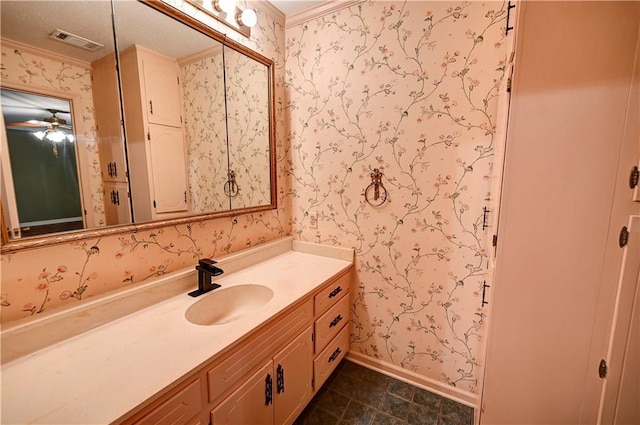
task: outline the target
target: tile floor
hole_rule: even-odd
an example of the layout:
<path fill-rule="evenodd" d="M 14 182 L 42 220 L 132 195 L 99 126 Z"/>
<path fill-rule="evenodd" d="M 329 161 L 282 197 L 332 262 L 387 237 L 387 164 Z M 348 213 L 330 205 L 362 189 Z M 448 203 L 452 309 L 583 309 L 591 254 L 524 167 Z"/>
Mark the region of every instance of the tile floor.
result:
<path fill-rule="evenodd" d="M 394 425 L 399 424 L 422 425 L 473 425 L 473 409 L 361 366 L 344 359 L 296 421 L 293 425 L 345 425 L 349 424 L 368 425 Z"/>

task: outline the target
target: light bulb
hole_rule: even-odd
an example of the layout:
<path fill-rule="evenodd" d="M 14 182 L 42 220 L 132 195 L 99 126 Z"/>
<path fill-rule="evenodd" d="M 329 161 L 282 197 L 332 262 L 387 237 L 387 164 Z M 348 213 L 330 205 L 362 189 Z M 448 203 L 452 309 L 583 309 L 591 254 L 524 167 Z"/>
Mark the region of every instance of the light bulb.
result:
<path fill-rule="evenodd" d="M 63 132 L 59 130 L 56 130 L 49 132 L 46 136 L 47 139 L 53 142 L 57 143 L 61 142 L 66 138 L 66 134 Z"/>
<path fill-rule="evenodd" d="M 43 131 L 38 131 L 38 132 L 31 133 L 40 140 L 44 140 L 43 139 L 46 133 Z"/>
<path fill-rule="evenodd" d="M 256 12 L 252 9 L 245 9 L 239 14 L 238 19 L 239 24 L 246 26 L 250 28 L 254 27 L 257 23 L 257 16 Z"/>
<path fill-rule="evenodd" d="M 214 3 L 215 7 L 219 10 L 229 15 L 234 13 L 236 9 L 236 1 L 234 0 L 215 0 Z"/>

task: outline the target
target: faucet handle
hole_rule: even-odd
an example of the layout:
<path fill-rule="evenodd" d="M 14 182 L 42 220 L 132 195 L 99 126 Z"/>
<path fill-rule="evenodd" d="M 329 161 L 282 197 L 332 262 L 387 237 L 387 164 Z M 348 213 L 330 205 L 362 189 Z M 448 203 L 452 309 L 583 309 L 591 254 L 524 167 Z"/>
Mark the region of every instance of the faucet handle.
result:
<path fill-rule="evenodd" d="M 205 259 L 200 259 L 198 263 L 199 263 L 200 266 L 205 267 L 210 267 L 217 263 L 217 261 L 207 258 L 203 258 Z"/>

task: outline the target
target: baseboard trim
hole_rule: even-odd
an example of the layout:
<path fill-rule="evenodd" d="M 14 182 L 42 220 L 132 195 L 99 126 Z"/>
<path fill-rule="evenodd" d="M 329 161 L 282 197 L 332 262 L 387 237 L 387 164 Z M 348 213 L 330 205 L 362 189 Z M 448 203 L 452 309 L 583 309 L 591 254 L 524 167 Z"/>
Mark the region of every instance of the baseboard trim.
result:
<path fill-rule="evenodd" d="M 451 387 L 432 379 L 381 360 L 373 358 L 357 352 L 349 351 L 346 356 L 346 359 L 365 367 L 369 368 L 386 375 L 424 389 L 462 404 L 472 407 L 478 413 L 480 405 L 480 396 L 470 392 Z"/>

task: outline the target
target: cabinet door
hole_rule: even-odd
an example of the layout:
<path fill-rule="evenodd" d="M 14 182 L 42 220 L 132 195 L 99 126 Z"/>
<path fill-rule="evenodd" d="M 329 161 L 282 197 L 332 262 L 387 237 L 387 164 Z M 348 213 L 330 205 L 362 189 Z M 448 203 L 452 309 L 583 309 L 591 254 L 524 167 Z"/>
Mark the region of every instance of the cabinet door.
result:
<path fill-rule="evenodd" d="M 149 142 L 151 158 L 151 170 L 156 214 L 184 211 L 188 210 L 187 193 L 187 185 L 186 162 L 182 129 L 158 125 L 149 125 Z"/>
<path fill-rule="evenodd" d="M 96 125 L 96 132 L 102 177 L 104 181 L 112 181 L 127 182 L 126 174 L 127 168 L 124 150 L 124 138 L 122 132 L 119 90 L 117 80 L 115 57 L 108 55 L 92 64 L 92 91 L 93 95 Z"/>
<path fill-rule="evenodd" d="M 313 395 L 313 391 L 311 382 L 313 377 L 312 362 L 313 353 L 312 328 L 310 327 L 273 358 L 274 371 L 275 375 L 274 386 L 275 412 L 275 424 L 291 424 L 306 405 Z"/>
<path fill-rule="evenodd" d="M 140 52 L 141 59 L 145 93 L 147 117 L 148 122 L 154 124 L 158 124 L 176 127 L 181 127 L 182 123 L 181 116 L 181 101 L 179 81 L 179 72 L 177 63 L 169 59 L 146 52 Z"/>
<path fill-rule="evenodd" d="M 249 424 L 256 425 L 269 425 L 273 424 L 273 387 L 274 383 L 273 372 L 273 364 L 271 360 L 256 373 L 211 412 L 211 417 L 212 425 L 245 425 Z"/>
<path fill-rule="evenodd" d="M 128 187 L 127 183 L 113 182 L 104 182 L 104 193 L 103 197 L 105 214 L 105 220 L 107 225 L 127 224 L 132 222 L 131 217 L 131 212 L 130 208 Z"/>

